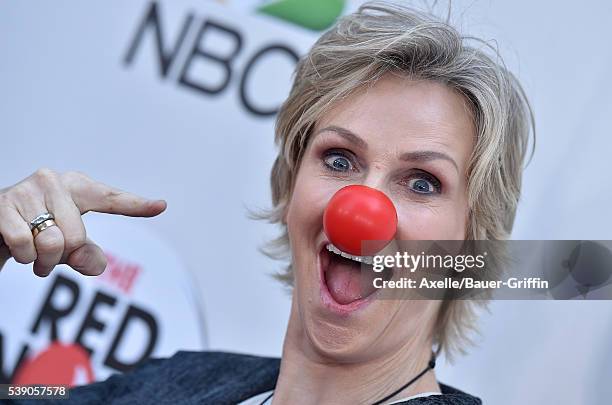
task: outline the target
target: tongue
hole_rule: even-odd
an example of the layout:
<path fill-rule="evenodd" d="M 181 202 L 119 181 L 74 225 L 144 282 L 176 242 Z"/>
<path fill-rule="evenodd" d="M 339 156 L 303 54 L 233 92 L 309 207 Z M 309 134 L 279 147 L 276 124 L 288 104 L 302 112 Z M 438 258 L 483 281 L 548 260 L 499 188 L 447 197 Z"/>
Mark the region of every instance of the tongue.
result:
<path fill-rule="evenodd" d="M 343 305 L 348 304 L 371 294 L 375 289 L 370 283 L 362 289 L 361 284 L 361 279 L 360 264 L 354 261 L 336 256 L 330 262 L 327 270 L 325 274 L 326 282 L 331 295 L 335 301 Z"/>

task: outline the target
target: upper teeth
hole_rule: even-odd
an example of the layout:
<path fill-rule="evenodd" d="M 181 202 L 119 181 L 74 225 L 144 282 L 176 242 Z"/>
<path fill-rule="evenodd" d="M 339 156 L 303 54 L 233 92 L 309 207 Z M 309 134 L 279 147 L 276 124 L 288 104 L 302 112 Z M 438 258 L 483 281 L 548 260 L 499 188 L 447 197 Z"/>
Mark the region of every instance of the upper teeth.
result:
<path fill-rule="evenodd" d="M 373 264 L 373 260 L 371 256 L 358 256 L 349 254 L 344 252 L 340 250 L 332 244 L 330 243 L 326 245 L 327 250 L 334 253 L 346 258 L 362 263 L 369 264 L 367 265 L 371 265 Z"/>

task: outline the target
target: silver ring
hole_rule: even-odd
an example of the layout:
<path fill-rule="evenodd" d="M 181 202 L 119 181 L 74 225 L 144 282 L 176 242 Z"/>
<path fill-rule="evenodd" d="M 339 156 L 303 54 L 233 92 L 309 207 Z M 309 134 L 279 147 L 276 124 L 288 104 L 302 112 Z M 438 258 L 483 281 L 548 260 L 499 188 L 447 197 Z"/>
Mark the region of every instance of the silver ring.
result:
<path fill-rule="evenodd" d="M 30 230 L 32 230 L 48 220 L 53 220 L 55 219 L 54 215 L 48 212 L 45 213 L 41 214 L 40 214 L 29 223 L 30 227 Z"/>
<path fill-rule="evenodd" d="M 54 220 L 50 219 L 38 225 L 34 228 L 32 230 L 32 234 L 34 238 L 41 232 L 48 228 L 52 227 L 53 226 L 57 226 L 57 225 Z"/>

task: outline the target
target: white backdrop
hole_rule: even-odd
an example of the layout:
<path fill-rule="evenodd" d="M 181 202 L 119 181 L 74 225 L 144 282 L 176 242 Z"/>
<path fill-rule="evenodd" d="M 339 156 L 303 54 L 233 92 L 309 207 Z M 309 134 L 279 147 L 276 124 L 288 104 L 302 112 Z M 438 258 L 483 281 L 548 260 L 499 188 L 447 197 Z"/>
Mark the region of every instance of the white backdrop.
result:
<path fill-rule="evenodd" d="M 279 356 L 289 307 L 288 296 L 269 275 L 280 267 L 257 252 L 257 246 L 276 233 L 274 227 L 247 219 L 247 208 L 269 207 L 268 176 L 273 158 L 273 117 L 252 115 L 241 100 L 240 84 L 246 72 L 245 94 L 260 109 L 275 107 L 287 93 L 294 61 L 287 49 L 302 55 L 319 34 L 252 11 L 261 1 L 164 0 L 156 2 L 168 68 L 162 76 L 152 29 L 146 32 L 129 63 L 124 62 L 142 20 L 153 4 L 150 0 L 63 1 L 48 2 L 8 1 L 0 3 L 0 129 L 3 145 L 0 187 L 11 185 L 43 165 L 59 171 L 78 169 L 101 181 L 151 197 L 166 198 L 169 210 L 154 220 L 119 220 L 153 232 L 164 246 L 196 280 L 195 295 L 201 295 L 208 338 L 172 337 L 176 349 L 200 347 Z M 612 186 L 610 181 L 612 141 L 607 118 L 612 116 L 611 85 L 607 77 L 612 59 L 611 4 L 603 0 L 586 2 L 487 1 L 453 1 L 453 16 L 463 31 L 497 41 L 509 67 L 517 73 L 533 103 L 538 127 L 537 153 L 525 173 L 524 192 L 513 237 L 519 239 L 611 239 Z M 438 379 L 479 395 L 489 404 L 605 404 L 612 395 L 612 302 L 497 302 L 483 318 L 480 345 L 453 366 L 441 365 Z M 227 72 L 219 61 L 197 53 L 190 61 L 190 50 L 203 26 L 205 30 L 198 44 L 205 53 L 231 59 L 231 76 L 225 88 L 211 95 L 211 89 L 222 85 Z M 0 274 L 0 314 L 3 318 L 15 292 L 6 273 L 21 270 L 15 263 Z M 5 345 L 5 373 L 16 356 L 16 346 Z M 269 46 L 287 47 L 266 53 L 247 69 L 252 57 Z M 9 336 L 20 327 L 0 323 L 0 332 Z M 199 231 L 187 225 L 202 216 Z M 150 293 L 143 301 L 155 302 L 160 297 Z M 164 355 L 172 349 L 159 347 L 154 354 Z M 194 89 L 194 84 L 209 88 L 208 92 Z M 177 271 L 178 279 L 190 279 Z M 31 283 L 43 282 L 32 275 Z"/>

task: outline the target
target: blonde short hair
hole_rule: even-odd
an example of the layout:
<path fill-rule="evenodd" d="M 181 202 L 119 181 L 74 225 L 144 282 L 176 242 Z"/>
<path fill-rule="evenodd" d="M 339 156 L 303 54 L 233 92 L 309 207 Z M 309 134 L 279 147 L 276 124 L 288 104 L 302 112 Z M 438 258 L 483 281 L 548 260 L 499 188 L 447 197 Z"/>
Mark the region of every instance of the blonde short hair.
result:
<path fill-rule="evenodd" d="M 275 136 L 279 151 L 271 172 L 271 181 L 273 209 L 263 216 L 272 222 L 282 224 L 283 234 L 269 243 L 264 252 L 275 258 L 290 258 L 290 245 L 286 227 L 282 220 L 291 196 L 298 169 L 316 122 L 331 105 L 364 85 L 370 85 L 390 71 L 411 78 L 440 82 L 461 93 L 470 107 L 477 131 L 475 145 L 468 167 L 468 193 L 469 215 L 466 239 L 483 240 L 504 240 L 510 236 L 520 193 L 522 170 L 531 132 L 535 140 L 533 113 L 521 85 L 506 68 L 497 50 L 482 40 L 463 36 L 446 22 L 431 14 L 391 3 L 370 2 L 363 5 L 354 13 L 343 17 L 313 45 L 308 54 L 299 61 L 290 93 L 280 110 L 277 118 Z M 470 343 L 469 332 L 475 328 L 477 304 L 483 301 L 445 300 L 440 309 L 434 332 L 434 340 L 450 359 L 455 352 L 464 353 L 466 344 Z M 290 264 L 284 273 L 276 275 L 290 286 L 294 280 Z"/>

